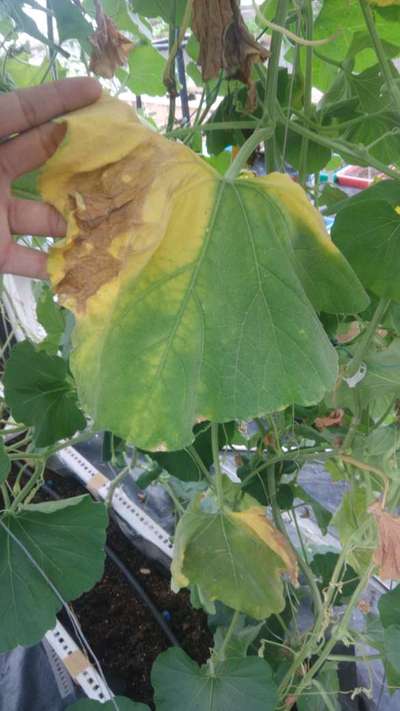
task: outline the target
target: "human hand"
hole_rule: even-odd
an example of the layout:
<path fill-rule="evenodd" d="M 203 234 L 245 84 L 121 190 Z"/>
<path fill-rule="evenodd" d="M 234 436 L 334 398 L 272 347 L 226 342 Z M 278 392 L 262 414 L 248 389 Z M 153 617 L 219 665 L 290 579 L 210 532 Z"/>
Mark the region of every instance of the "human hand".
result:
<path fill-rule="evenodd" d="M 53 118 L 87 105 L 99 98 L 101 91 L 100 83 L 90 78 L 73 78 L 50 83 L 40 86 L 0 95 L 0 272 L 45 279 L 47 275 L 46 265 L 48 257 L 42 252 L 16 244 L 11 235 L 39 235 L 55 237 L 63 237 L 65 233 L 65 222 L 61 215 L 52 207 L 45 203 L 14 198 L 11 194 L 11 182 L 22 175 L 41 166 L 54 152 L 65 134 L 65 126 L 48 122 Z"/>

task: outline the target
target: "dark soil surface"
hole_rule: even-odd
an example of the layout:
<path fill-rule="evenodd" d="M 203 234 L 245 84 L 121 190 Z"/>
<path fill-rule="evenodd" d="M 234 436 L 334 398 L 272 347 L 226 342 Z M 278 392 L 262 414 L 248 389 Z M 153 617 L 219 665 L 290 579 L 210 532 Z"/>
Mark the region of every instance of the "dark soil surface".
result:
<path fill-rule="evenodd" d="M 90 592 L 73 602 L 72 606 L 80 622 L 84 634 L 102 666 L 105 676 L 113 691 L 154 707 L 152 703 L 153 693 L 150 678 L 152 665 L 159 653 L 167 649 L 171 644 L 148 609 L 137 596 L 113 562 L 107 559 L 103 578 Z M 193 659 L 202 664 L 208 658 L 213 639 L 208 629 L 206 615 L 201 611 L 194 610 L 190 605 L 189 596 L 184 590 L 177 594 L 171 592 L 169 575 L 141 554 L 124 536 L 116 523 L 110 522 L 108 534 L 108 544 L 140 582 L 150 598 L 166 619 L 182 647 Z M 81 494 L 85 491 L 75 480 L 63 478 L 50 471 L 45 477 L 53 489 L 64 498 Z M 69 630 L 69 622 L 65 614 L 59 618 Z M 50 498 L 42 491 L 40 501 Z"/>

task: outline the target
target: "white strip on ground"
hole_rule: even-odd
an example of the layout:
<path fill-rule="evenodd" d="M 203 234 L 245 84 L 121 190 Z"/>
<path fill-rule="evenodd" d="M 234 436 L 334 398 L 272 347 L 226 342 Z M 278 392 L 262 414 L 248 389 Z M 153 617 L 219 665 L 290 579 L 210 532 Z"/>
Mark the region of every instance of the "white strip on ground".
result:
<path fill-rule="evenodd" d="M 88 659 L 81 651 L 77 645 L 58 620 L 53 630 L 48 631 L 45 636 L 47 641 L 60 659 L 71 676 L 74 680 L 82 689 L 88 698 L 104 703 L 112 698 L 112 694 Z"/>
<path fill-rule="evenodd" d="M 156 546 L 170 558 L 172 558 L 173 545 L 169 533 L 156 522 L 127 496 L 120 486 L 115 490 L 112 500 L 112 510 L 131 527 L 130 528 L 142 537 Z M 78 477 L 82 484 L 102 500 L 106 499 L 109 487 L 112 482 L 105 477 L 82 455 L 72 447 L 67 447 L 56 454 L 62 462 Z"/>

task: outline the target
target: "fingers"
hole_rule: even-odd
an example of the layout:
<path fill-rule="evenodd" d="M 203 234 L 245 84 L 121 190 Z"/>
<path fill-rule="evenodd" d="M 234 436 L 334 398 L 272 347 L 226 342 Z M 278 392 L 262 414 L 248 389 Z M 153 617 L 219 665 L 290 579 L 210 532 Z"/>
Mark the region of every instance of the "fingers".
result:
<path fill-rule="evenodd" d="M 0 169 L 9 180 L 13 180 L 23 174 L 39 167 L 53 154 L 65 135 L 66 127 L 64 124 L 56 124 L 48 123 L 32 129 L 23 134 L 11 139 L 0 146 Z"/>
<path fill-rule="evenodd" d="M 4 137 L 30 129 L 48 121 L 55 117 L 92 103 L 100 97 L 101 87 L 97 81 L 88 77 L 61 80 L 48 83 L 38 87 L 30 88 L 8 93 L 0 96 L 0 137 Z"/>
<path fill-rule="evenodd" d="M 31 235 L 56 237 L 64 237 L 66 230 L 66 224 L 64 219 L 56 209 L 45 203 L 28 200 L 10 199 L 8 206 L 8 216 L 10 229 L 11 233 L 19 235 Z"/>
<path fill-rule="evenodd" d="M 18 275 L 32 278 L 45 279 L 48 277 L 47 270 L 47 255 L 40 251 L 19 245 L 11 241 L 8 245 L 7 250 L 3 253 L 3 257 L 0 261 L 0 270 L 2 273 Z"/>

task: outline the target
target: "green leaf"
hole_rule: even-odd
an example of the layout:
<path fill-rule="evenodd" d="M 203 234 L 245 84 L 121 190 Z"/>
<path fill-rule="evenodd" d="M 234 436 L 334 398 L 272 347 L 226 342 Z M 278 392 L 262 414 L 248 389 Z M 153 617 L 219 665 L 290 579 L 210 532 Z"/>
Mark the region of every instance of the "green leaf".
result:
<path fill-rule="evenodd" d="M 384 650 L 387 660 L 397 673 L 400 674 L 400 626 L 391 625 L 384 629 Z"/>
<path fill-rule="evenodd" d="M 156 17 L 160 17 L 168 23 L 179 26 L 180 22 L 182 21 L 187 2 L 187 0 L 131 0 L 131 4 L 134 11 L 143 16 L 149 18 Z"/>
<path fill-rule="evenodd" d="M 329 699 L 330 703 L 329 708 L 321 693 L 316 693 L 310 694 L 306 692 L 296 700 L 297 711 L 329 711 L 341 711 L 342 707 L 339 700 L 341 694 L 337 666 L 337 664 L 330 662 L 324 664 L 322 670 L 317 674 L 316 679 L 318 684 Z M 318 692 L 318 687 L 314 686 L 314 692 Z"/>
<path fill-rule="evenodd" d="M 329 586 L 339 555 L 332 552 L 328 552 L 323 554 L 316 554 L 311 563 L 311 568 L 314 573 L 321 590 L 326 590 Z M 359 579 L 357 575 L 351 566 L 347 566 L 344 574 L 341 579 L 341 587 L 338 587 L 338 593 L 335 598 L 335 605 L 341 605 L 346 599 L 350 597 L 357 587 Z"/>
<path fill-rule="evenodd" d="M 275 684 L 272 677 L 271 669 L 265 660 L 255 657 L 231 660 L 217 664 L 213 674 L 208 666 L 200 667 L 186 655 L 184 651 L 179 649 L 170 649 L 158 656 L 152 670 L 152 681 L 155 691 L 155 700 L 157 711 L 217 711 L 274 711 L 278 701 Z"/>
<path fill-rule="evenodd" d="M 31 645 L 37 643 L 47 631 L 55 625 L 57 612 L 62 604 L 49 585 L 44 576 L 48 578 L 65 601 L 70 601 L 91 588 L 102 575 L 104 560 L 104 546 L 106 534 L 107 517 L 104 505 L 93 502 L 88 495 L 65 500 L 28 506 L 19 514 L 5 513 L 1 519 L 0 536 L 0 608 L 2 612 L 2 623 L 0 633 L 0 651 L 4 652 L 20 645 Z M 25 550 L 20 547 L 10 534 L 16 537 Z M 40 568 L 40 573 L 28 556 L 32 558 Z"/>
<path fill-rule="evenodd" d="M 36 312 L 38 321 L 43 327 L 47 333 L 46 339 L 40 343 L 39 348 L 46 351 L 50 355 L 54 355 L 58 352 L 65 328 L 65 319 L 63 310 L 55 303 L 51 289 L 47 285 L 43 285 L 41 293 L 37 302 Z"/>
<path fill-rule="evenodd" d="M 163 76 L 166 64 L 164 57 L 154 48 L 149 44 L 138 46 L 129 54 L 129 74 L 126 83 L 129 89 L 137 95 L 144 94 L 155 96 L 163 96 L 166 90 L 163 81 Z"/>
<path fill-rule="evenodd" d="M 363 380 L 359 386 L 359 391 L 363 405 L 381 398 L 386 395 L 393 397 L 400 393 L 400 339 L 396 338 L 385 350 L 373 352 L 364 359 L 367 366 L 367 373 Z"/>
<path fill-rule="evenodd" d="M 366 28 L 363 16 L 358 0 L 324 0 L 319 14 L 315 21 L 314 32 L 314 39 L 332 39 L 327 44 L 320 48 L 319 54 L 340 62 L 349 56 L 349 52 L 358 57 L 357 52 L 366 46 L 353 44 L 355 35 L 359 33 L 365 33 Z M 391 18 L 380 14 L 376 14 L 376 25 L 381 39 L 398 47 L 400 43 L 398 28 L 400 20 L 400 8 L 391 8 L 396 11 Z M 313 84 L 323 91 L 327 90 L 339 70 L 315 56 L 313 63 Z M 376 55 L 372 50 L 367 53 L 363 52 L 359 62 L 356 61 L 355 70 L 359 72 L 376 63 Z"/>
<path fill-rule="evenodd" d="M 18 32 L 23 32 L 45 44 L 48 45 L 48 38 L 41 32 L 31 16 L 24 12 L 22 8 L 24 3 L 19 0 L 15 0 L 12 2 L 7 4 L 8 11 L 11 17 L 14 21 Z"/>
<path fill-rule="evenodd" d="M 396 588 L 383 594 L 380 598 L 378 604 L 379 614 L 382 625 L 385 628 L 397 625 L 400 629 L 400 584 Z"/>
<path fill-rule="evenodd" d="M 371 560 L 371 541 L 365 541 L 363 536 L 359 532 L 367 518 L 371 516 L 368 512 L 368 504 L 372 503 L 373 497 L 368 497 L 366 490 L 358 484 L 345 493 L 340 507 L 336 512 L 332 521 L 333 525 L 337 528 L 342 545 L 344 545 L 351 539 L 354 543 L 354 550 L 348 558 L 350 565 L 359 573 L 367 567 Z"/>
<path fill-rule="evenodd" d="M 398 189 L 398 203 L 400 207 L 400 189 L 399 184 L 392 181 L 386 181 L 379 187 L 379 194 L 374 187 L 366 190 L 362 199 L 349 199 L 346 205 L 339 211 L 332 229 L 332 239 L 348 260 L 364 285 L 379 296 L 384 296 L 400 302 L 400 283 L 397 277 L 400 270 L 400 242 L 398 238 L 400 231 L 400 209 L 393 205 L 393 189 Z M 387 189 L 387 199 L 383 198 Z"/>
<path fill-rule="evenodd" d="M 293 562 L 284 540 L 267 519 L 263 507 L 253 507 L 241 513 L 206 513 L 201 511 L 197 502 L 180 520 L 176 531 L 174 557 L 171 568 L 174 589 L 177 590 L 190 584 L 198 584 L 209 600 L 219 600 L 233 609 L 241 611 L 258 620 L 264 619 L 273 613 L 280 613 L 285 605 L 281 575 L 285 568 L 290 569 L 293 576 Z"/>
<path fill-rule="evenodd" d="M 318 204 L 321 208 L 324 215 L 329 215 L 336 214 L 341 207 L 344 207 L 348 199 L 348 195 L 344 191 L 337 187 L 327 183 L 323 188 L 318 199 Z"/>
<path fill-rule="evenodd" d="M 3 440 L 0 439 L 0 484 L 3 484 L 6 480 L 11 470 L 11 462 L 4 444 Z"/>
<path fill-rule="evenodd" d="M 286 131 L 284 126 L 277 131 L 277 137 L 281 146 L 286 148 L 285 155 L 285 160 L 294 168 L 298 170 L 300 166 L 302 145 L 302 137 L 290 130 Z M 317 173 L 327 164 L 331 157 L 331 150 L 312 141 L 309 141 L 308 145 L 307 158 L 305 166 L 307 173 Z"/>
<path fill-rule="evenodd" d="M 225 639 L 228 629 L 228 625 L 222 626 L 218 626 L 214 634 L 214 652 L 217 656 L 223 652 L 223 660 L 236 659 L 241 657 L 246 658 L 248 655 L 248 648 L 255 642 L 264 626 L 264 620 L 257 624 L 245 624 L 245 615 L 240 615 L 235 627 L 234 632 L 225 646 Z"/>
<path fill-rule="evenodd" d="M 15 346 L 7 363 L 4 376 L 5 400 L 10 407 L 15 420 L 35 428 L 35 442 L 37 447 L 46 447 L 61 439 L 69 437 L 86 426 L 86 420 L 78 408 L 75 389 L 68 371 L 68 365 L 61 357 L 48 355 L 44 352 L 36 351 L 32 343 L 25 341 Z"/>
<path fill-rule="evenodd" d="M 146 452 L 151 458 L 172 475 L 183 481 L 196 481 L 203 478 L 203 473 L 197 464 L 188 452 L 183 450 L 168 453 L 158 452 Z M 210 422 L 196 424 L 193 429 L 195 438 L 193 446 L 206 468 L 209 469 L 213 461 L 211 441 L 211 431 Z M 219 426 L 219 446 L 221 450 L 230 440 L 233 434 L 234 428 L 234 423 L 227 423 Z"/>
<path fill-rule="evenodd" d="M 89 37 L 94 31 L 92 25 L 86 20 L 82 11 L 76 3 L 72 0 L 52 0 L 51 7 L 56 19 L 58 35 L 60 43 L 72 38 L 79 40 L 86 51 L 90 51 Z"/>
<path fill-rule="evenodd" d="M 149 711 L 149 707 L 141 703 L 137 703 L 125 697 L 119 696 L 115 696 L 112 701 L 108 701 L 105 703 L 87 699 L 82 699 L 75 703 L 67 707 L 66 711 L 116 711 L 116 706 L 119 711 Z"/>
<path fill-rule="evenodd" d="M 20 177 L 12 182 L 11 189 L 14 196 L 18 198 L 36 200 L 40 200 L 40 194 L 37 183 L 38 175 L 38 171 L 33 171 Z"/>
<path fill-rule="evenodd" d="M 329 511 L 313 497 L 301 486 L 294 487 L 294 492 L 295 496 L 299 498 L 311 507 L 314 513 L 315 517 L 323 535 L 326 535 L 327 532 L 332 519 L 332 515 L 330 511 Z"/>

